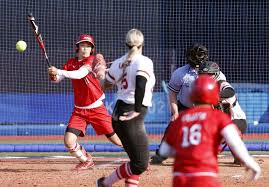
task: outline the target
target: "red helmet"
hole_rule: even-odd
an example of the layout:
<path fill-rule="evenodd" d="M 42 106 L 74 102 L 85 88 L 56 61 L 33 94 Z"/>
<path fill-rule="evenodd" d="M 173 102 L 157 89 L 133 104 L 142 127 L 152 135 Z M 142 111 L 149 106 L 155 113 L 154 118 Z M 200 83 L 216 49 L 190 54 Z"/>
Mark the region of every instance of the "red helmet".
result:
<path fill-rule="evenodd" d="M 82 42 L 88 42 L 92 44 L 93 46 L 94 47 L 95 47 L 94 40 L 94 39 L 91 35 L 87 34 L 81 34 L 78 39 L 76 43 L 76 45 L 77 45 Z"/>
<path fill-rule="evenodd" d="M 219 86 L 217 82 L 211 77 L 208 75 L 199 75 L 197 79 L 193 82 L 192 87 L 192 89 L 190 97 L 193 103 L 202 104 L 208 104 L 217 105 L 219 102 Z"/>

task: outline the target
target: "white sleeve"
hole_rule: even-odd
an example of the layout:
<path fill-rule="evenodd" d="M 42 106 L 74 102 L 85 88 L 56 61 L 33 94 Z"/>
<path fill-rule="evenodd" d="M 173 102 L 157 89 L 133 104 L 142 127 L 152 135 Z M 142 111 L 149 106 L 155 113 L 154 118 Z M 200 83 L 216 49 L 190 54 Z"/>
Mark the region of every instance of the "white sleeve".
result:
<path fill-rule="evenodd" d="M 221 132 L 221 133 L 231 150 L 235 155 L 238 158 L 242 161 L 245 166 L 253 171 L 253 178 L 254 180 L 258 178 L 260 174 L 261 170 L 258 164 L 249 154 L 247 149 L 245 145 L 241 139 L 234 125 L 227 125 Z"/>
<path fill-rule="evenodd" d="M 83 66 L 81 67 L 77 70 L 71 71 L 62 70 L 58 69 L 57 71 L 57 75 L 67 77 L 65 78 L 76 79 L 80 79 L 86 76 L 90 72 L 89 68 L 85 67 L 87 66 Z"/>
<path fill-rule="evenodd" d="M 175 152 L 174 148 L 169 145 L 166 141 L 163 141 L 160 146 L 159 152 L 160 156 L 165 157 L 174 157 L 176 152 Z"/>
<path fill-rule="evenodd" d="M 61 75 L 56 75 L 56 80 L 51 82 L 56 83 L 58 83 L 62 81 L 65 77 L 63 75 L 59 76 Z"/>
<path fill-rule="evenodd" d="M 144 59 L 144 61 L 139 61 L 137 65 L 137 70 L 136 75 L 139 75 L 144 77 L 148 80 L 150 79 L 150 75 L 153 74 L 150 72 L 153 72 L 153 63 L 152 61 L 148 59 Z"/>
<path fill-rule="evenodd" d="M 228 88 L 232 88 L 234 91 L 234 89 L 231 84 L 226 81 L 222 81 L 224 82 L 221 82 L 220 87 L 221 92 L 222 91 Z"/>
<path fill-rule="evenodd" d="M 116 84 L 117 80 L 115 79 L 118 78 L 114 75 L 118 72 L 117 68 L 116 61 L 114 61 L 108 70 L 106 74 L 106 76 L 105 76 L 107 81 L 112 84 Z"/>
<path fill-rule="evenodd" d="M 220 70 L 220 73 L 217 78 L 217 81 L 223 80 L 226 81 L 226 77 Z"/>

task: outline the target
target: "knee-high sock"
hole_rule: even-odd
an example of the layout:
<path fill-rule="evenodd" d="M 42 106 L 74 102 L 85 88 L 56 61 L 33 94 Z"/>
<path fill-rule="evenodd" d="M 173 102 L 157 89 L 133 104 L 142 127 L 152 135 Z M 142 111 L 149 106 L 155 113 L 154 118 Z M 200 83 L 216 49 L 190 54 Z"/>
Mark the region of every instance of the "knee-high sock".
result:
<path fill-rule="evenodd" d="M 128 178 L 133 175 L 130 169 L 130 167 L 129 162 L 123 164 L 115 170 L 108 176 L 104 179 L 104 184 L 107 186 L 113 186 L 111 185 L 118 181 L 124 178 Z"/>
<path fill-rule="evenodd" d="M 131 175 L 133 176 L 129 176 L 129 177 L 125 179 L 125 187 L 137 187 L 139 183 L 139 180 L 140 176 L 138 175 Z"/>
<path fill-rule="evenodd" d="M 77 143 L 73 146 L 75 147 L 69 148 L 67 148 L 72 156 L 76 157 L 80 162 L 85 162 L 91 160 L 92 160 L 92 158 L 86 151 L 83 147 L 84 146 L 82 146 Z"/>

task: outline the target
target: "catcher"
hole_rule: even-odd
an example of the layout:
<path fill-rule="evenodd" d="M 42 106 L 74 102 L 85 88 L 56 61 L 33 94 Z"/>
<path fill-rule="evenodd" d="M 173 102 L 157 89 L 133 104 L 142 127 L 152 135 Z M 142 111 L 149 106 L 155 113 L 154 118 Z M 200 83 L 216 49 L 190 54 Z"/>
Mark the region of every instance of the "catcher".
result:
<path fill-rule="evenodd" d="M 104 62 L 102 55 L 98 54 L 95 57 L 95 45 L 93 37 L 87 34 L 81 34 L 76 44 L 76 57 L 69 59 L 64 66 L 62 70 L 52 66 L 48 68 L 48 73 L 50 78 L 54 83 L 58 83 L 65 78 L 71 79 L 74 93 L 74 108 L 68 123 L 64 137 L 64 144 L 71 155 L 77 158 L 81 162 L 74 168 L 78 170 L 83 169 L 87 169 L 95 165 L 91 156 L 77 141 L 79 136 L 83 137 L 85 134 L 87 126 L 90 123 L 94 129 L 97 135 L 105 134 L 106 138 L 116 145 L 122 146 L 121 141 L 115 133 L 112 126 L 112 119 L 102 101 L 105 97 L 98 80 L 104 78 L 106 67 L 104 63 L 101 65 L 96 65 L 99 63 Z M 96 70 L 95 67 L 99 67 Z"/>
<path fill-rule="evenodd" d="M 198 71 L 198 75 L 205 74 L 209 75 L 217 81 L 220 87 L 220 100 L 219 105 L 215 107 L 217 108 L 228 114 L 231 118 L 233 122 L 237 126 L 240 131 L 241 137 L 246 132 L 247 126 L 246 116 L 244 112 L 240 106 L 238 101 L 236 95 L 235 91 L 231 84 L 224 80 L 219 80 L 220 70 L 219 66 L 216 62 L 209 61 L 202 64 L 201 65 Z M 240 160 L 235 157 L 234 158 L 234 164 L 240 164 Z M 228 145 L 225 143 L 223 143 L 223 146 L 222 150 L 224 150 L 224 148 Z"/>

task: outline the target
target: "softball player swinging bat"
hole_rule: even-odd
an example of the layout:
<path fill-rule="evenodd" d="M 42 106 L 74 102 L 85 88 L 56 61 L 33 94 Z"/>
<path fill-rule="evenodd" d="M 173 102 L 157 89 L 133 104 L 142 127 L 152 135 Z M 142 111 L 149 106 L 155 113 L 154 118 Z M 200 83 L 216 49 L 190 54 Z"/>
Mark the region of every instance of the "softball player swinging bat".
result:
<path fill-rule="evenodd" d="M 113 143 L 119 146 L 122 146 L 117 134 L 115 134 L 112 126 L 111 117 L 104 105 L 103 100 L 105 96 L 101 88 L 98 77 L 102 77 L 103 72 L 93 72 L 94 64 L 103 59 L 99 55 L 95 55 L 95 48 L 96 48 L 94 40 L 92 36 L 88 34 L 81 34 L 76 43 L 76 56 L 70 59 L 64 64 L 63 69 L 57 69 L 56 67 L 52 66 L 48 68 L 49 77 L 53 82 L 57 83 L 66 78 L 71 79 L 74 92 L 74 108 L 68 123 L 64 137 L 65 146 L 72 156 L 76 157 L 80 162 L 75 168 L 76 170 L 87 169 L 95 166 L 91 155 L 77 142 L 78 136 L 85 136 L 88 124 L 91 124 L 97 135 L 105 135 Z M 104 67 L 99 69 L 101 70 L 105 69 Z"/>

